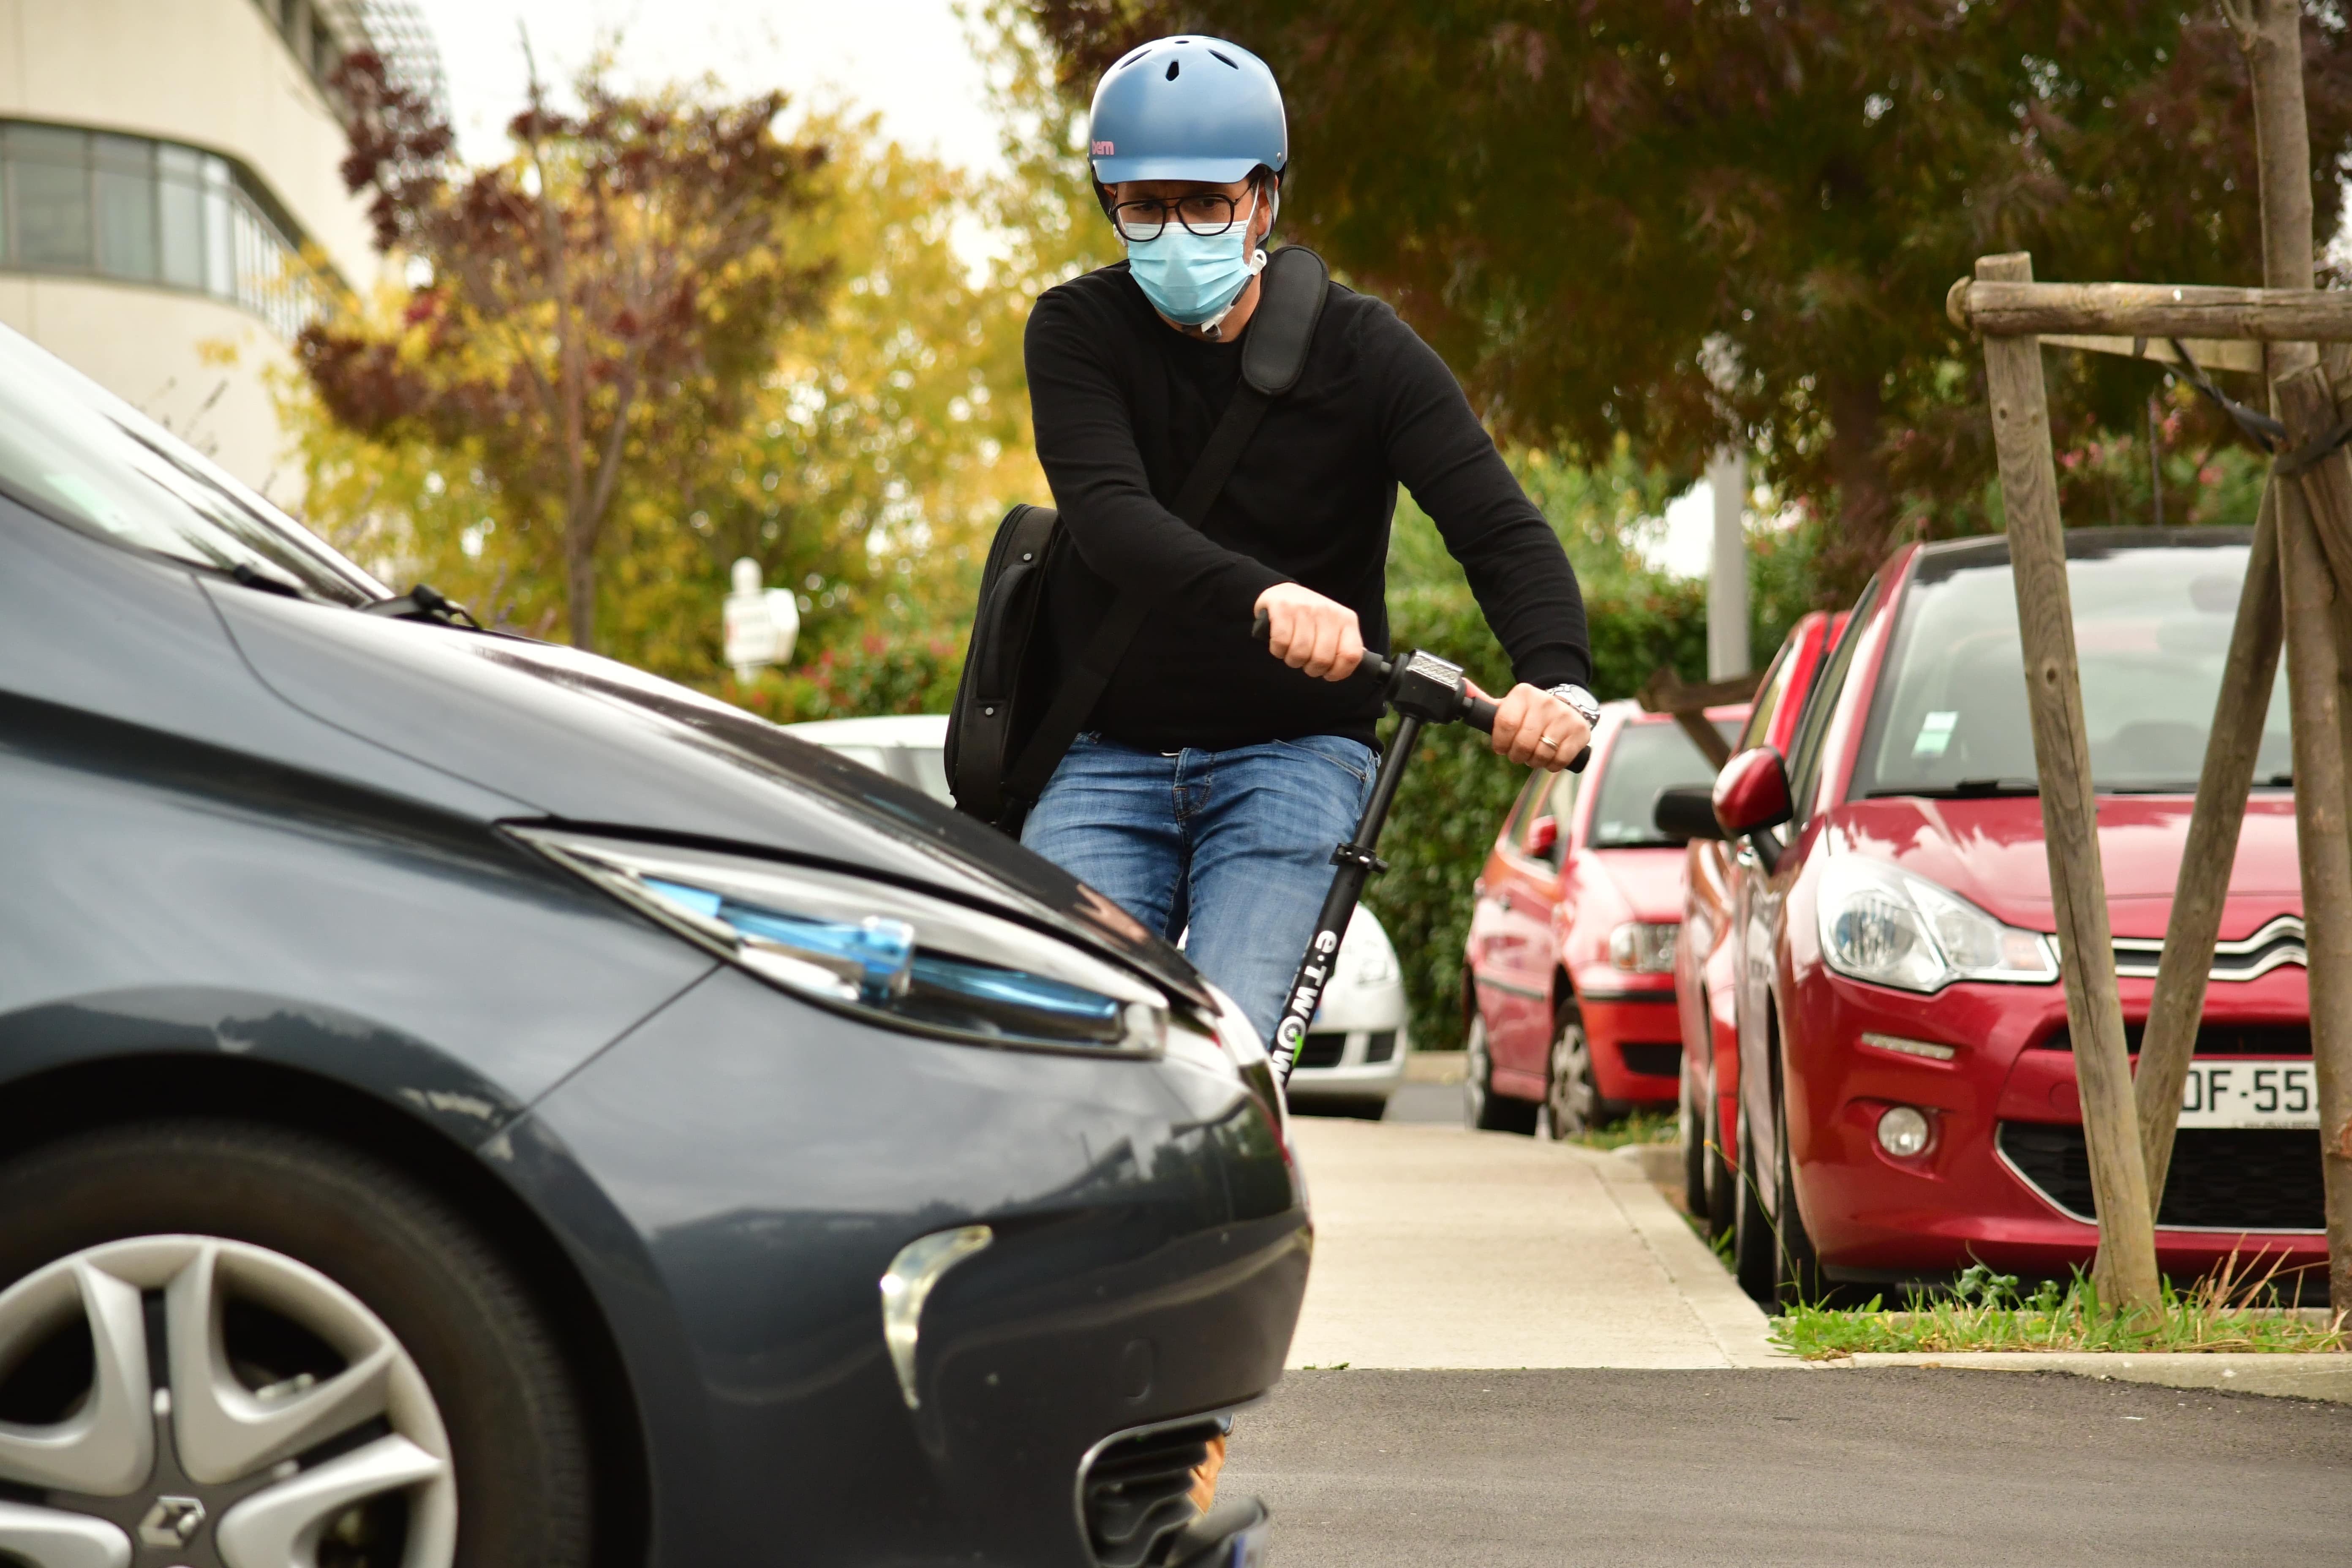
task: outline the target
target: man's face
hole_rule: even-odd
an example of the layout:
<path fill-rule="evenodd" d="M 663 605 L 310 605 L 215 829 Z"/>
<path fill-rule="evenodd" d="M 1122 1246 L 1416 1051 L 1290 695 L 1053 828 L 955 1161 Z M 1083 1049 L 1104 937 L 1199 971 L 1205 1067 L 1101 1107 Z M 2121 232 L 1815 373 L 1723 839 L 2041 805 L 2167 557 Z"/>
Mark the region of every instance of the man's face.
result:
<path fill-rule="evenodd" d="M 1255 184 L 1247 179 L 1226 184 L 1170 180 L 1122 182 L 1109 186 L 1115 214 L 1119 205 L 1133 202 L 1171 204 L 1160 209 L 1170 223 L 1177 220 L 1173 205 L 1189 196 L 1221 195 L 1233 202 L 1236 220 L 1246 215 L 1249 229 L 1249 249 L 1257 247 L 1270 232 L 1274 217 L 1274 196 L 1279 190 L 1279 177 L 1268 175 L 1263 181 L 1264 189 L 1254 205 L 1250 197 Z"/>

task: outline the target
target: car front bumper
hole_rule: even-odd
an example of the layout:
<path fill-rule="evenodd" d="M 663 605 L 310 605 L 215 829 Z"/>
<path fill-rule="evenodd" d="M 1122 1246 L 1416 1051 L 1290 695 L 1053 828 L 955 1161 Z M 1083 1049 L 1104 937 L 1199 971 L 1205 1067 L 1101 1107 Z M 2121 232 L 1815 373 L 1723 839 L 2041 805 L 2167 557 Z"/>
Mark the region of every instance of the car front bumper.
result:
<path fill-rule="evenodd" d="M 1306 1281 L 1308 1223 L 1275 1109 L 1246 1089 L 1221 1052 L 1143 1060 L 974 1047 L 886 1032 L 793 1001 L 729 968 L 687 993 L 547 1098 L 526 1133 L 580 1173 L 570 1193 L 551 1179 L 541 1201 L 605 1210 L 605 1244 L 580 1257 L 614 1324 L 647 1427 L 657 1563 L 786 1561 L 818 1565 L 989 1563 L 1094 1568 L 1079 1494 L 1081 1461 L 1106 1436 L 1247 1403 L 1277 1381 Z M 986 1226 L 990 1242 L 937 1279 L 920 1315 L 909 1402 L 885 1344 L 880 1279 L 908 1243 L 945 1230 Z M 573 1213 L 568 1229 L 595 1237 L 595 1216 Z"/>
<path fill-rule="evenodd" d="M 1801 987 L 1801 1026 L 1790 1028 L 1788 1121 L 1802 1216 L 1823 1265 L 1833 1279 L 1884 1282 L 1940 1279 L 1976 1261 L 2029 1277 L 2061 1278 L 2091 1263 L 2098 1243 L 2096 1225 L 2038 1184 L 2002 1148 L 2003 1126 L 2079 1131 L 2082 1121 L 2072 1053 L 2046 1047 L 2066 1023 L 2060 987 L 1958 984 L 1929 998 L 1897 993 L 1816 972 Z M 2158 1229 L 2158 1265 L 2181 1279 L 2210 1271 L 2231 1256 L 2291 1271 L 2326 1263 L 2325 1235 L 2315 1230 L 2225 1225 Z M 2248 983 L 2216 983 L 2209 993 L 2206 1026 L 2303 1026 L 2308 1019 L 2304 971 L 2286 967 Z M 1933 1127 L 1927 1150 L 1907 1160 L 1886 1153 L 1875 1137 L 1879 1117 L 1897 1104 L 1923 1110 Z M 2126 976 L 2119 981 L 2127 1024 L 2144 1021 L 2153 984 Z M 1948 1060 L 1864 1044 L 1864 1033 L 1949 1049 Z"/>

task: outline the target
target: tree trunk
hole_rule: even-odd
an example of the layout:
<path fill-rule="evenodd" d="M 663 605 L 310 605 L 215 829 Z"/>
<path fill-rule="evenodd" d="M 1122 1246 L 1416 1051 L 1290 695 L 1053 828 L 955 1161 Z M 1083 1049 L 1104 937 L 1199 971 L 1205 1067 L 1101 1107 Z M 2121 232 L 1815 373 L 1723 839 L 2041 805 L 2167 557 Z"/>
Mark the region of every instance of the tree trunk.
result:
<path fill-rule="evenodd" d="M 1832 423 L 1831 463 L 1838 486 L 1838 510 L 1820 570 L 1823 586 L 1837 609 L 1848 605 L 1886 554 L 1893 522 L 1894 495 L 1883 453 L 1883 403 L 1877 376 L 1865 374 L 1829 383 L 1826 401 Z"/>
<path fill-rule="evenodd" d="M 2297 830 L 2307 950 L 2306 968 L 2317 1095 L 2332 1304 L 2352 1305 L 2352 858 L 2347 855 L 2347 798 L 2344 768 L 2345 647 L 2337 624 L 2344 569 L 2352 565 L 2352 462 L 2339 450 L 2278 487 L 2279 544 L 2294 752 Z M 2313 364 L 2275 384 L 2276 397 L 2291 445 L 2299 446 L 2324 435 L 2335 418 L 2335 404 L 2321 372 Z"/>
<path fill-rule="evenodd" d="M 2196 796 L 2144 1037 L 2136 1094 L 2151 1200 L 2160 1204 L 2176 1139 L 2180 1096 L 2193 1056 L 2236 847 L 2275 676 L 2283 630 L 2279 484 L 2267 481 Z M 2313 213 L 2298 0 L 2225 0 L 2222 8 L 2249 62 L 2256 136 L 2265 289 L 2310 289 L 2313 286 Z M 2266 342 L 2267 384 L 2316 359 L 2310 344 Z"/>
<path fill-rule="evenodd" d="M 593 538 L 582 538 L 568 529 L 564 543 L 567 622 L 570 644 L 583 652 L 594 652 L 595 588 L 595 566 Z"/>

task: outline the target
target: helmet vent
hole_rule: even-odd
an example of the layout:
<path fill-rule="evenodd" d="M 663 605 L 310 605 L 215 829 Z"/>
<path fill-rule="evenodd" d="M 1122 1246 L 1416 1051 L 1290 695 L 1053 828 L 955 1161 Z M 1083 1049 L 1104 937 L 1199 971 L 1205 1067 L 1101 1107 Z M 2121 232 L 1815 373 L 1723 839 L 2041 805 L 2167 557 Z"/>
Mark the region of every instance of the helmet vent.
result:
<path fill-rule="evenodd" d="M 1150 52 L 1150 46 L 1147 45 L 1134 50 L 1128 56 L 1121 59 L 1114 69 L 1123 69 L 1136 62 Z"/>
<path fill-rule="evenodd" d="M 1172 80 L 1176 79 L 1180 74 L 1181 61 L 1171 59 L 1165 74 L 1166 79 Z"/>
<path fill-rule="evenodd" d="M 1236 62 L 1216 50 L 1211 48 L 1209 52 L 1218 60 L 1227 65 L 1230 68 L 1240 69 Z"/>

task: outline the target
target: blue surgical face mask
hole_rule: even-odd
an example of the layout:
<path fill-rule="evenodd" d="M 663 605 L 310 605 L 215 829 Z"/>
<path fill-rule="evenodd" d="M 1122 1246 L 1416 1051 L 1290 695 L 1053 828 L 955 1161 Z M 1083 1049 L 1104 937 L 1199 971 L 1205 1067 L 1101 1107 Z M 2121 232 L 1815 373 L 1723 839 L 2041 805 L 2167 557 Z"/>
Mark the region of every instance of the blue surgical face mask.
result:
<path fill-rule="evenodd" d="M 1220 235 L 1195 236 L 1171 216 L 1159 237 L 1152 240 L 1126 242 L 1131 272 L 1155 310 L 1170 320 L 1189 327 L 1215 328 L 1253 277 L 1266 265 L 1266 254 L 1250 243 L 1257 199 L 1254 192 L 1251 206 Z"/>

